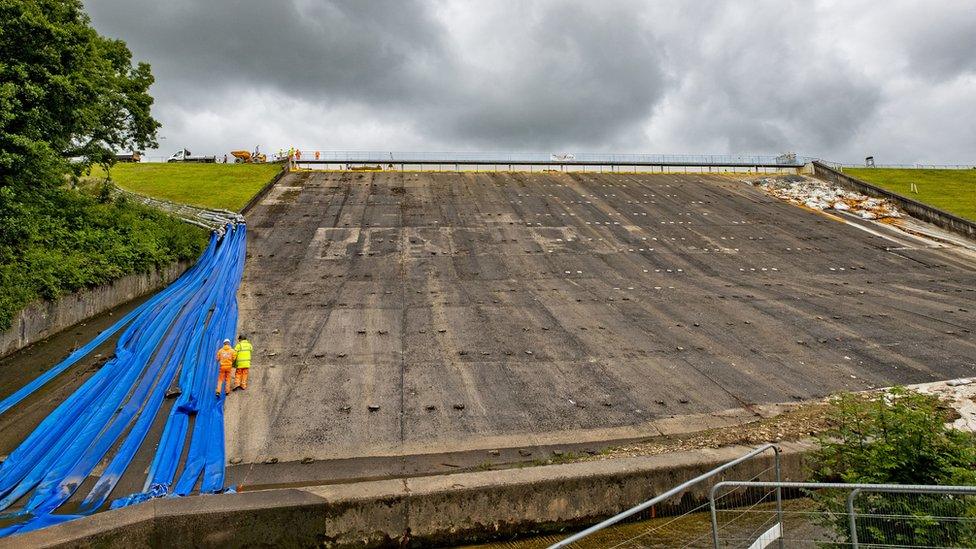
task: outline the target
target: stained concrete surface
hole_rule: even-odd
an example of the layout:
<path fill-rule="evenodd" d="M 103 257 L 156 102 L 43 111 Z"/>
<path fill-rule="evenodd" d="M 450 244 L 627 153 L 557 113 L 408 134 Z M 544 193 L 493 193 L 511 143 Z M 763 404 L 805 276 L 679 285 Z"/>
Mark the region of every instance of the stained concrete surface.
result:
<path fill-rule="evenodd" d="M 653 435 L 687 417 L 760 404 L 816 398 L 834 392 L 975 375 L 976 347 L 971 330 L 976 323 L 976 260 L 971 252 L 906 235 L 878 224 L 860 227 L 782 203 L 729 176 L 686 175 L 342 172 L 292 174 L 282 179 L 249 215 L 248 257 L 240 295 L 241 331 L 249 334 L 256 348 L 249 390 L 230 395 L 225 409 L 227 453 L 232 481 L 259 484 L 268 479 L 249 463 L 428 454 L 590 439 L 593 433 Z"/>
<path fill-rule="evenodd" d="M 18 536 L 0 539 L 0 547 L 420 547 L 443 547 L 480 540 L 506 539 L 532 532 L 572 532 L 663 492 L 678 482 L 692 478 L 744 454 L 750 448 L 730 447 L 659 455 L 493 471 L 484 471 L 295 488 L 254 491 L 218 496 L 207 495 L 159 499 L 74 520 Z M 712 481 L 771 477 L 771 451 L 735 466 Z M 803 464 L 809 445 L 790 443 L 781 446 L 781 469 L 784 480 L 803 480 L 806 470 Z M 704 503 L 711 485 L 699 482 L 681 498 L 654 506 L 664 516 Z"/>

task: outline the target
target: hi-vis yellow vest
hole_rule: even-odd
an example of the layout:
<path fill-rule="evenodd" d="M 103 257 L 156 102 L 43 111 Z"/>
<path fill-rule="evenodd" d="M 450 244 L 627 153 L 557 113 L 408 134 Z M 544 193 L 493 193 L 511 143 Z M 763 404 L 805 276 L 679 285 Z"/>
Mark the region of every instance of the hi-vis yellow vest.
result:
<path fill-rule="evenodd" d="M 253 348 L 252 344 L 247 340 L 240 340 L 234 349 L 237 351 L 236 368 L 250 368 L 251 354 Z"/>

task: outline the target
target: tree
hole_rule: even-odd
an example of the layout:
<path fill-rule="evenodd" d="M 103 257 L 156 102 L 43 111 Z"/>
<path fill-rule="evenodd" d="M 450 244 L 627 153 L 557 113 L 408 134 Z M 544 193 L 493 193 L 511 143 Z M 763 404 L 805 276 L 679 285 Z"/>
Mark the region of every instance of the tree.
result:
<path fill-rule="evenodd" d="M 112 163 L 114 150 L 155 147 L 158 122 L 149 114 L 153 100 L 147 91 L 154 79 L 147 63 L 132 64 L 131 53 L 123 41 L 102 37 L 93 28 L 80 0 L 3 0 L 0 4 L 0 186 L 57 186 L 67 173 L 81 174 L 94 163 L 108 165 Z"/>
<path fill-rule="evenodd" d="M 954 485 L 976 485 L 976 446 L 972 435 L 947 427 L 948 413 L 937 397 L 897 387 L 887 392 L 868 396 L 849 394 L 838 397 L 830 411 L 831 427 L 819 438 L 820 448 L 812 454 L 812 481 L 854 483 Z M 857 498 L 857 512 L 870 517 L 857 520 L 859 542 L 866 543 L 938 546 L 971 546 L 976 540 L 973 520 L 941 522 L 932 517 L 976 517 L 976 502 L 972 496 L 955 497 L 938 495 L 865 493 Z M 846 511 L 846 492 L 821 491 L 812 495 L 824 513 L 824 523 L 849 540 L 849 526 Z"/>

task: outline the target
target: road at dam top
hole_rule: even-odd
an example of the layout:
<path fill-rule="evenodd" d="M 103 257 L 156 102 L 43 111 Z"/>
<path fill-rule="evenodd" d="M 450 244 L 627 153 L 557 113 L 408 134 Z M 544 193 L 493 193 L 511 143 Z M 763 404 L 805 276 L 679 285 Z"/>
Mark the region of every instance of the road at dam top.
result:
<path fill-rule="evenodd" d="M 256 345 L 249 389 L 229 396 L 225 416 L 229 483 L 271 483 L 268 462 L 375 459 L 598 440 L 653 436 L 725 411 L 822 397 L 830 393 L 975 375 L 976 263 L 971 253 L 875 226 L 872 232 L 775 200 L 737 177 L 709 175 L 335 172 L 293 173 L 282 179 L 248 215 L 248 255 L 240 294 L 241 330 Z"/>

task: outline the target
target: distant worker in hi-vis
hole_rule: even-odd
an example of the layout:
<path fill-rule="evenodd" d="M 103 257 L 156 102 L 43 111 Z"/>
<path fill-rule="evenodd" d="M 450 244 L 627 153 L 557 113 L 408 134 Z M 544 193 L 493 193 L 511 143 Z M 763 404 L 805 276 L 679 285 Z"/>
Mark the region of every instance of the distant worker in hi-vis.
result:
<path fill-rule="evenodd" d="M 231 341 L 224 338 L 223 345 L 216 353 L 216 359 L 219 365 L 219 373 L 216 391 L 216 398 L 220 398 L 222 389 L 226 383 L 225 391 L 229 394 L 232 389 L 232 379 L 231 372 L 238 354 L 230 345 Z"/>
<path fill-rule="evenodd" d="M 238 342 L 235 348 L 236 354 L 236 359 L 235 363 L 236 369 L 236 383 L 234 389 L 246 390 L 253 346 L 247 339 L 245 335 L 241 334 Z"/>

